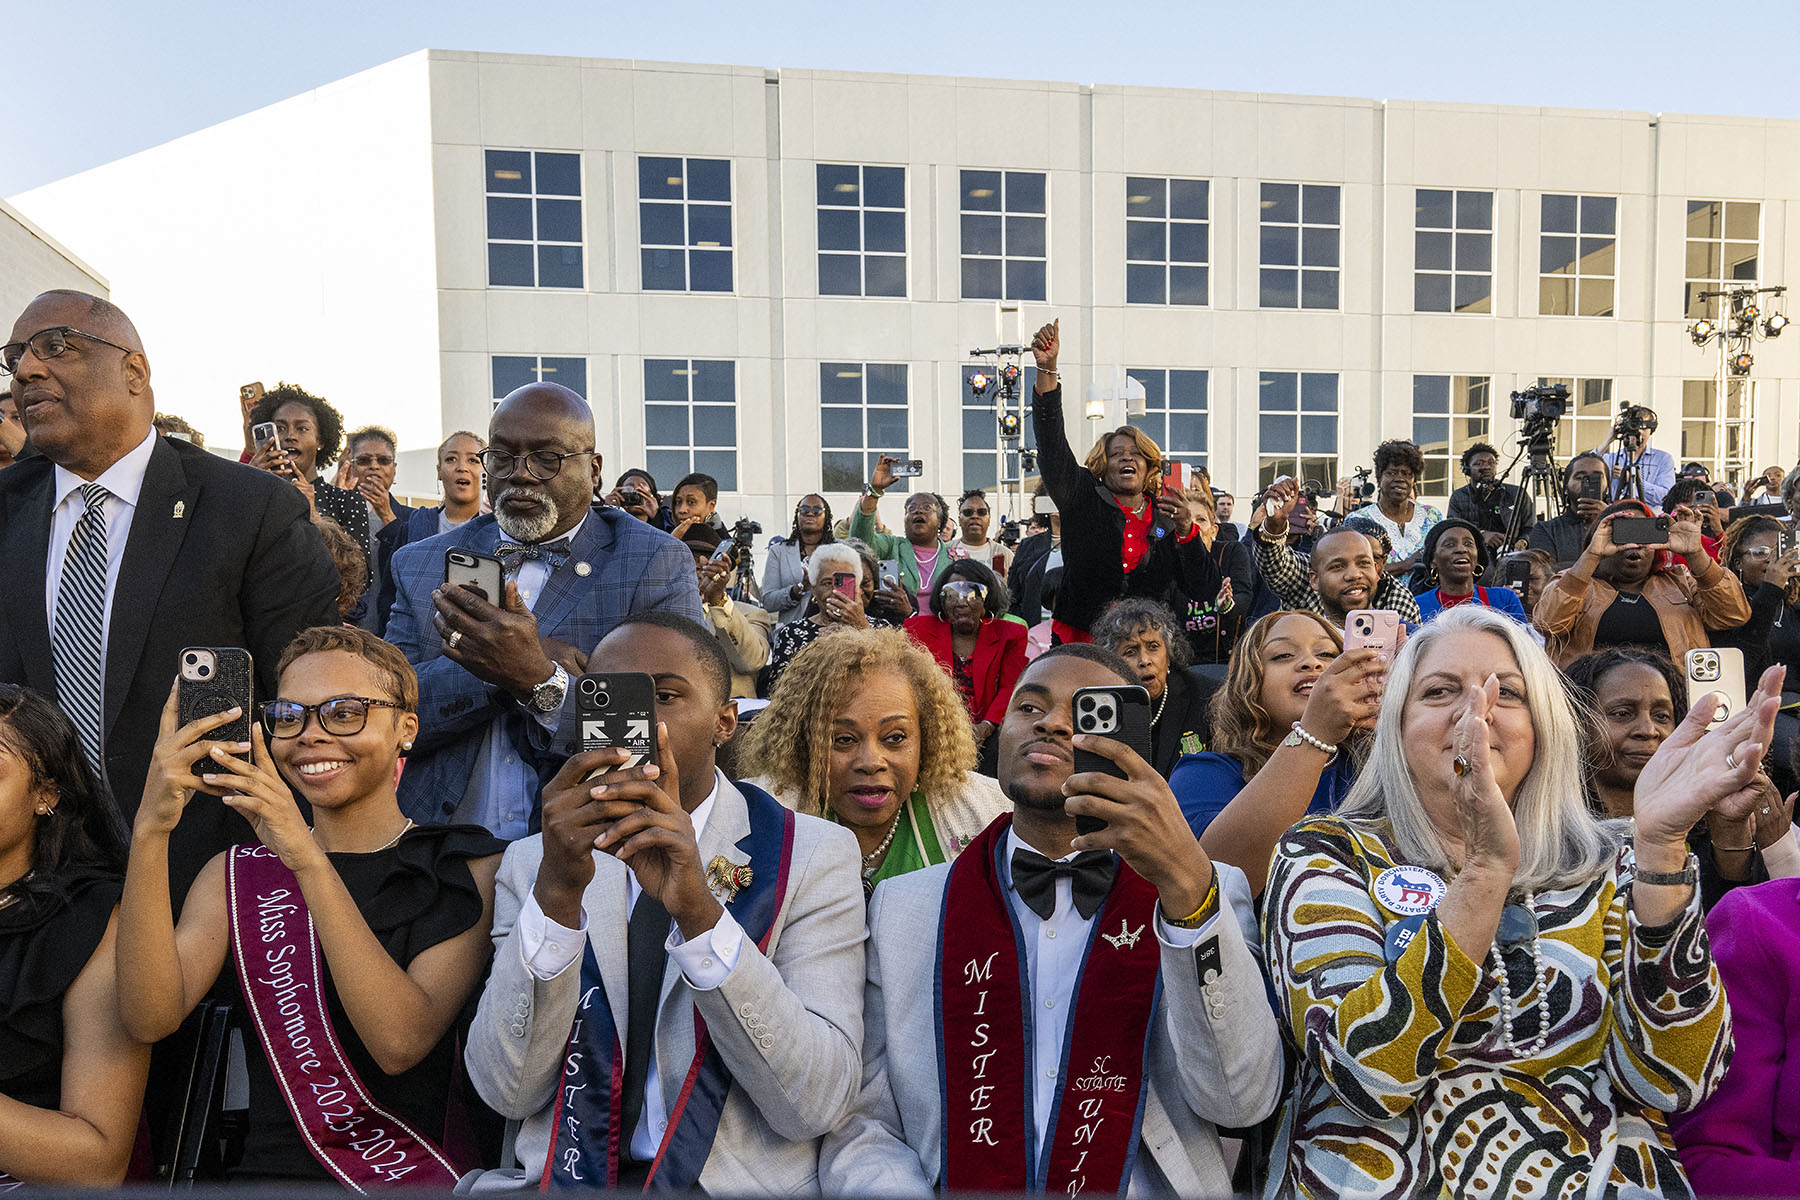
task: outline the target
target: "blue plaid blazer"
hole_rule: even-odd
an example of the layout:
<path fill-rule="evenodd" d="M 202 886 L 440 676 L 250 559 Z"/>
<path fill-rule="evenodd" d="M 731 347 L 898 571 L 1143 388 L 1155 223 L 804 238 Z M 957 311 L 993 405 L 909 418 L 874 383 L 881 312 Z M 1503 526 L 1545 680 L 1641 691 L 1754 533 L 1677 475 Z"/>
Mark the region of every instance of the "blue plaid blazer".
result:
<path fill-rule="evenodd" d="M 541 787 L 561 764 L 548 755 L 548 739 L 508 693 L 484 682 L 444 656 L 433 620 L 432 592 L 444 582 L 444 553 L 453 547 L 491 554 L 503 537 L 493 516 L 485 513 L 457 529 L 400 547 L 391 558 L 395 595 L 385 637 L 402 651 L 418 673 L 420 729 L 399 785 L 399 803 L 406 815 L 421 823 L 443 823 L 460 804 L 491 723 L 501 721 L 514 748 L 538 769 Z M 627 615 L 657 608 L 677 612 L 705 626 L 692 554 L 684 544 L 614 508 L 593 508 L 573 541 L 569 558 L 550 575 L 534 607 L 540 634 L 568 643 L 587 653 Z M 536 829 L 538 802 L 534 797 L 532 825 Z M 591 573 L 580 574 L 578 565 L 586 563 Z"/>

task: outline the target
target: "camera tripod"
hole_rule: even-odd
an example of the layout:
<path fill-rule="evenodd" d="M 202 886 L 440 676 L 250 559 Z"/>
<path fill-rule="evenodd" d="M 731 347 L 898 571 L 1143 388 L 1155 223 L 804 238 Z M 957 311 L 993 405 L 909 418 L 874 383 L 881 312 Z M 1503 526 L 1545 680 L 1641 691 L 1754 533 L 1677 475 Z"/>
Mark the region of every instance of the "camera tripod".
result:
<path fill-rule="evenodd" d="M 1524 534 L 1527 515 L 1542 512 L 1546 519 L 1563 514 L 1565 504 L 1560 475 L 1555 468 L 1551 435 L 1548 429 L 1532 430 L 1528 427 L 1513 460 L 1494 482 L 1494 488 L 1503 488 L 1507 477 L 1522 458 L 1529 454 L 1520 486 L 1520 494 L 1512 508 L 1505 532 L 1504 551 L 1510 553 Z"/>
<path fill-rule="evenodd" d="M 1611 499 L 1615 500 L 1626 499 L 1645 500 L 1640 463 L 1649 448 L 1640 441 L 1638 448 L 1634 451 L 1622 443 L 1619 451 L 1620 459 L 1613 482 Z"/>

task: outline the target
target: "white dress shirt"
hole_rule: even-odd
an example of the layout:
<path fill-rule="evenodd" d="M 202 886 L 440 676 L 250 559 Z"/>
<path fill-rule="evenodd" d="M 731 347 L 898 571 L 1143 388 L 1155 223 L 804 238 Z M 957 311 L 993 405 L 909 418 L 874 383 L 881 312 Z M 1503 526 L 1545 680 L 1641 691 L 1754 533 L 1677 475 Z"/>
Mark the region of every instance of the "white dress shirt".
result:
<path fill-rule="evenodd" d="M 497 719 L 489 724 L 486 739 L 472 768 L 469 783 L 453 818 L 454 822 L 482 826 L 501 839 L 513 842 L 528 835 L 532 805 L 540 790 L 536 769 L 523 759 L 505 735 L 503 722 Z M 512 577 L 525 607 L 532 611 L 553 570 L 543 558 L 526 558 Z M 555 730 L 561 712 L 540 713 L 527 706 L 525 710 L 546 729 Z M 563 536 L 572 543 L 587 520 L 585 514 L 580 522 Z M 493 602 L 504 604 L 503 595 Z"/>
<path fill-rule="evenodd" d="M 1034 1039 L 1032 1044 L 1036 1145 L 1041 1148 L 1058 1100 L 1057 1083 L 1064 1066 L 1065 1035 L 1074 989 L 1088 947 L 1094 918 L 1082 917 L 1072 901 L 1072 880 L 1065 876 L 1055 880 L 1055 906 L 1049 920 L 1041 920 L 1011 885 L 1011 863 L 1017 849 L 1033 850 L 1010 829 L 1002 862 L 1007 897 L 1022 932 L 1026 953 Z M 1156 938 L 1165 945 L 1179 950 L 1197 945 L 1215 926 L 1217 914 L 1195 929 L 1172 927 L 1164 923 L 1159 904 L 1154 924 Z M 1147 1156 L 1140 1155 L 1134 1173 L 1142 1172 Z M 1076 856 L 1072 853 L 1054 861 L 1069 861 Z"/>
<path fill-rule="evenodd" d="M 130 530 L 157 435 L 152 428 L 143 441 L 92 481 L 111 493 L 102 503 L 106 526 L 107 554 L 100 652 L 104 671 L 110 632 L 110 621 L 117 579 Z M 78 490 L 89 482 L 58 464 L 53 469 L 53 499 L 46 576 L 46 624 L 54 639 L 57 601 L 67 548 L 77 524 L 87 508 Z"/>
<path fill-rule="evenodd" d="M 691 988 L 702 992 L 718 988 L 738 963 L 744 934 L 727 908 L 703 940 L 686 941 L 672 919 L 665 948 Z M 536 979 L 551 980 L 580 961 L 587 937 L 587 914 L 583 911 L 579 930 L 571 930 L 546 917 L 532 893 L 522 904 L 518 919 L 520 951 L 526 968 Z M 652 1161 L 661 1143 L 668 1121 L 654 1052 L 646 1075 L 646 1094 L 638 1125 L 630 1137 L 631 1157 L 639 1161 Z M 691 814 L 696 841 L 702 837 L 725 777 L 715 768 L 714 789 Z M 643 890 L 634 872 L 628 875 L 628 914 L 634 908 Z"/>

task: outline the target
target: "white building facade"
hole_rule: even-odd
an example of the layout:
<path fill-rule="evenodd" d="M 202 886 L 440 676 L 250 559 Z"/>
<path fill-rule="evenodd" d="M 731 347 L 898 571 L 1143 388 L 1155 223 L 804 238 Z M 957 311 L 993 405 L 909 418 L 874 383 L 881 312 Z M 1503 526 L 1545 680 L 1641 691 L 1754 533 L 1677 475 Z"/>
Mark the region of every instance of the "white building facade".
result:
<path fill-rule="evenodd" d="M 104 297 L 108 296 L 108 282 L 103 276 L 10 205 L 0 200 L 0 312 L 1 332 L 9 339 L 13 320 L 35 296 L 47 290 L 69 288 Z"/>
<path fill-rule="evenodd" d="M 1473 439 L 1513 448 L 1507 393 L 1545 379 L 1572 384 L 1574 410 L 1559 426 L 1558 455 L 1602 441 L 1621 401 L 1648 403 L 1662 416 L 1656 446 L 1718 467 L 1730 454 L 1713 416 L 1722 360 L 1689 340 L 1697 290 L 1800 280 L 1800 122 L 1407 102 L 425 51 L 15 198 L 110 272 L 114 297 L 141 325 L 157 375 L 159 407 L 181 412 L 222 443 L 237 437 L 237 385 L 285 378 L 331 398 L 352 425 L 378 421 L 400 432 L 404 486 L 429 492 L 431 448 L 452 429 L 484 429 L 494 398 L 536 377 L 570 384 L 594 401 L 608 477 L 647 464 L 666 492 L 689 469 L 721 479 L 721 511 L 785 531 L 799 496 L 821 490 L 841 515 L 879 451 L 923 459 L 922 486 L 951 494 L 1013 474 L 991 400 L 967 388 L 971 350 L 996 344 L 996 300 L 1016 305 L 1019 330 L 1061 318 L 1066 383 L 1112 382 L 1119 368 L 1146 386 L 1140 425 L 1243 497 L 1278 472 L 1330 483 L 1391 437 L 1414 437 L 1428 450 L 1428 497 L 1462 482 L 1453 457 Z M 1754 467 L 1792 464 L 1800 447 L 1800 336 L 1755 346 Z M 1116 400 L 1092 423 L 1073 394 L 1065 417 L 1078 449 L 1125 415 Z"/>

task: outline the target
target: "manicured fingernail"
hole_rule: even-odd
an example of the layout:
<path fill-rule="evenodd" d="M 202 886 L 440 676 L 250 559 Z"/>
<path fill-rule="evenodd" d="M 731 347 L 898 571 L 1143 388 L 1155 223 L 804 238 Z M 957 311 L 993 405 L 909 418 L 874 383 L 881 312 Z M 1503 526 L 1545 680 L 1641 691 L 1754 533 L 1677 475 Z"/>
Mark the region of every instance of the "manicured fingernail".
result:
<path fill-rule="evenodd" d="M 209 754 L 217 758 L 221 758 L 225 756 L 226 752 L 222 747 L 214 746 L 209 750 Z"/>
<path fill-rule="evenodd" d="M 220 777 L 212 774 L 206 774 L 200 777 L 206 782 L 211 783 L 216 782 Z"/>
<path fill-rule="evenodd" d="M 608 785 L 601 784 L 596 786 L 591 789 L 590 794 L 593 798 L 601 798 L 608 792 Z"/>
<path fill-rule="evenodd" d="M 241 707 L 233 705 L 230 709 L 226 710 L 227 714 L 235 716 L 241 713 Z"/>

